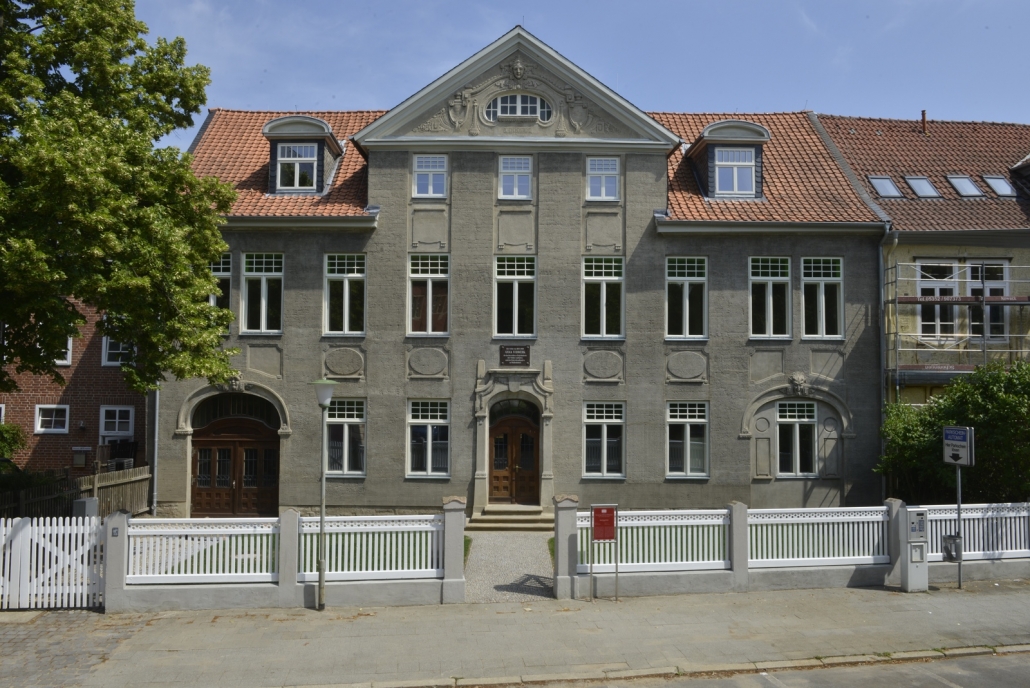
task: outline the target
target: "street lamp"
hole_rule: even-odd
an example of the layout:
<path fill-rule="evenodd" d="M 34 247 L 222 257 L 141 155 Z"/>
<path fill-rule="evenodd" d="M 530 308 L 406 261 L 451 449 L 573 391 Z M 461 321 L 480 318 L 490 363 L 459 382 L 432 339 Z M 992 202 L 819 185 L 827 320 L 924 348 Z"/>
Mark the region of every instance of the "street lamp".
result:
<path fill-rule="evenodd" d="M 339 384 L 335 381 L 323 379 L 309 383 L 315 390 L 319 407 L 322 409 L 321 427 L 320 476 L 321 493 L 320 500 L 320 518 L 317 554 L 318 568 L 318 586 L 317 609 L 322 612 L 325 607 L 325 549 L 326 485 L 327 459 L 327 420 L 328 410 L 330 406 L 334 387 Z"/>

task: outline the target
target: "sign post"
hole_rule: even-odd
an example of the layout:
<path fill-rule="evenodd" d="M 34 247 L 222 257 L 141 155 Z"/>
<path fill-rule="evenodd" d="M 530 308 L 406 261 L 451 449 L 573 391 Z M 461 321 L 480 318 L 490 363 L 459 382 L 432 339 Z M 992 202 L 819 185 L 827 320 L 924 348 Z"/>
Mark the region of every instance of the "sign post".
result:
<path fill-rule="evenodd" d="M 614 543 L 615 583 L 615 599 L 618 603 L 618 573 L 619 557 L 617 515 L 618 509 L 617 505 L 591 505 L 591 541 L 590 545 L 591 553 L 589 558 L 590 564 L 590 577 L 591 599 L 593 598 L 594 585 L 593 562 L 592 554 L 595 544 L 601 542 Z"/>
<path fill-rule="evenodd" d="M 943 446 L 944 462 L 948 465 L 954 465 L 956 469 L 957 509 L 957 528 L 954 536 L 955 550 L 958 567 L 958 588 L 962 588 L 962 562 L 964 554 L 963 550 L 961 504 L 961 466 L 973 466 L 975 461 L 974 452 L 974 428 L 961 426 L 944 426 L 943 431 Z"/>

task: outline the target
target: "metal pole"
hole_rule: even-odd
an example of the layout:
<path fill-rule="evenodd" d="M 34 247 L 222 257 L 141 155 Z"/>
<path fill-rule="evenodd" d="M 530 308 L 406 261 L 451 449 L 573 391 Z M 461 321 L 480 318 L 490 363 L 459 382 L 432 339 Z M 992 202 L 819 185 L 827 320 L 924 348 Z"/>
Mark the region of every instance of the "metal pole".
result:
<path fill-rule="evenodd" d="M 594 546 L 593 537 L 593 508 L 591 505 L 590 529 L 588 535 L 588 555 L 589 577 L 589 599 L 593 602 L 594 594 L 594 583 L 593 560 L 593 550 Z"/>
<path fill-rule="evenodd" d="M 318 596 L 317 609 L 321 611 L 325 610 L 325 574 L 326 570 L 325 559 L 325 528 L 326 506 L 326 465 L 327 461 L 326 440 L 326 426 L 328 405 L 322 405 L 322 410 L 320 464 L 320 481 L 321 485 L 319 534 L 318 545 Z"/>
<path fill-rule="evenodd" d="M 619 561 L 620 557 L 618 531 L 618 512 L 616 510 L 615 543 L 614 541 L 615 552 L 615 601 L 618 602 L 619 598 Z"/>
<path fill-rule="evenodd" d="M 957 534 L 961 540 L 958 541 L 960 549 L 958 560 L 958 588 L 962 589 L 962 561 L 964 557 L 964 543 L 961 539 L 962 531 L 961 502 L 961 466 L 956 465 L 957 485 Z"/>

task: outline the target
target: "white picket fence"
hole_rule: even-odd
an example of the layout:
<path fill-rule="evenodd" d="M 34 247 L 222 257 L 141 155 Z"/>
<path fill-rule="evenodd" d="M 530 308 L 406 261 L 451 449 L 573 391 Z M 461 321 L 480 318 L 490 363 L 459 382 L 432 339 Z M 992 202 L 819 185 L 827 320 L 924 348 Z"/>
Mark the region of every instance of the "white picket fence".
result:
<path fill-rule="evenodd" d="M 729 553 L 729 509 L 712 510 L 640 511 L 622 511 L 618 512 L 619 572 L 709 570 L 726 569 L 730 568 Z M 577 517 L 578 545 L 579 553 L 577 571 L 582 574 L 590 571 L 590 512 L 578 512 Z M 594 573 L 615 572 L 615 545 L 611 543 L 595 543 L 592 555 Z"/>
<path fill-rule="evenodd" d="M 980 560 L 1030 557 L 1030 504 L 1025 503 L 964 504 L 962 510 L 963 560 Z M 943 561 L 942 536 L 948 534 L 954 534 L 957 529 L 956 505 L 935 505 L 928 507 L 928 540 L 929 546 L 928 561 Z"/>
<path fill-rule="evenodd" d="M 66 517 L 62 518 L 42 518 L 0 519 L 0 609 L 90 608 L 100 606 L 102 599 L 102 549 L 100 545 L 100 523 L 98 518 Z"/>
<path fill-rule="evenodd" d="M 443 550 L 444 521 L 442 515 L 418 516 L 330 517 L 326 519 L 326 581 L 343 581 L 430 578 L 444 578 Z M 317 554 L 319 531 L 319 519 L 315 517 L 300 518 L 300 545 L 298 581 L 317 581 Z"/>
<path fill-rule="evenodd" d="M 273 582 L 278 580 L 279 540 L 279 518 L 244 518 L 238 519 L 204 518 L 200 519 L 131 519 L 128 528 L 128 561 L 127 584 L 209 583 L 226 582 L 241 583 L 252 582 Z"/>
<path fill-rule="evenodd" d="M 889 563 L 888 534 L 889 515 L 886 507 L 860 507 L 854 508 L 777 509 L 748 510 L 749 568 L 798 567 Z"/>

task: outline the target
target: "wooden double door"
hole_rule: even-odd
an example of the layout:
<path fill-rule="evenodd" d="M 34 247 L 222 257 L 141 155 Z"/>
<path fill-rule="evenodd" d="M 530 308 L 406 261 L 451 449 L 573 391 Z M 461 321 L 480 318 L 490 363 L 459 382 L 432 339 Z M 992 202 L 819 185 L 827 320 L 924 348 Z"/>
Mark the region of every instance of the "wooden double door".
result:
<path fill-rule="evenodd" d="M 217 421 L 195 433 L 193 440 L 192 471 L 192 500 L 191 515 L 203 517 L 232 516 L 278 516 L 279 443 L 277 434 L 259 422 L 231 419 L 227 421 Z"/>
<path fill-rule="evenodd" d="M 510 503 L 532 505 L 539 505 L 540 471 L 539 428 L 527 419 L 516 417 L 499 421 L 490 429 L 491 468 L 490 477 L 490 501 L 497 503 Z"/>

